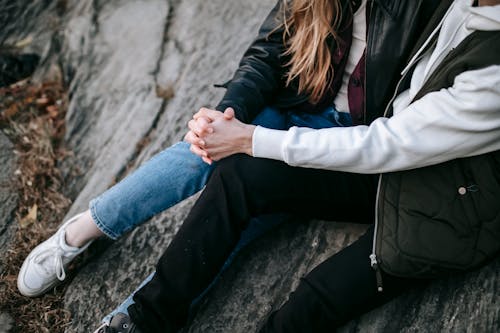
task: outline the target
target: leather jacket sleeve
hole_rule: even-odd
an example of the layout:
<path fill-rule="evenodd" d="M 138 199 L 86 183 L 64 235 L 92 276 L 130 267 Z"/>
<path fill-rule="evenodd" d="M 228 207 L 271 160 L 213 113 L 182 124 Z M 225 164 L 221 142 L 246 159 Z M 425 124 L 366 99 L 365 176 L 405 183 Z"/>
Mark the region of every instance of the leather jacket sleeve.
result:
<path fill-rule="evenodd" d="M 282 83 L 282 54 L 284 50 L 283 35 L 283 31 L 280 5 L 281 1 L 278 1 L 259 29 L 258 36 L 253 42 L 244 54 L 238 68 L 233 77 L 226 86 L 227 90 L 224 96 L 215 109 L 223 111 L 228 107 L 232 107 L 235 111 L 236 117 L 241 121 L 248 123 L 252 121 L 255 117 L 270 101 L 272 95 Z"/>

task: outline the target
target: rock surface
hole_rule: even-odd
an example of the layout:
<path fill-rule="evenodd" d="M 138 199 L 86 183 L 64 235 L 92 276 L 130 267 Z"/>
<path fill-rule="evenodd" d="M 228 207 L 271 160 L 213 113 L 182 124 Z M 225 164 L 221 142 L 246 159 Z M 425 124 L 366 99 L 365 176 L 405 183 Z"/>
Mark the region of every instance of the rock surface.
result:
<path fill-rule="evenodd" d="M 0 131 L 0 167 L 1 165 L 0 179 L 0 256 L 4 255 L 10 243 L 9 243 L 16 229 L 16 224 L 12 222 L 15 220 L 14 212 L 17 207 L 18 199 L 17 190 L 14 181 L 17 159 L 13 151 L 14 147 L 4 133 Z M 0 265 L 0 275 L 3 271 L 3 269 Z"/>
<path fill-rule="evenodd" d="M 9 315 L 4 313 L 0 313 L 0 333 L 6 333 L 10 331 L 12 329 L 13 325 L 13 320 Z"/>
<path fill-rule="evenodd" d="M 0 42 L 11 44 L 30 35 L 34 40 L 25 50 L 43 55 L 39 77 L 52 73 L 54 66 L 59 65 L 70 90 L 70 107 L 67 119 L 67 142 L 76 157 L 66 166 L 68 183 L 67 192 L 75 199 L 68 216 L 85 209 L 89 200 L 104 190 L 127 171 L 132 170 L 159 151 L 182 138 L 188 119 L 200 106 L 216 104 L 222 93 L 211 85 L 228 79 L 263 18 L 273 4 L 273 0 L 235 1 L 147 0 L 72 0 L 49 2 L 0 1 L 0 14 L 4 7 L 20 16 L 18 25 L 13 19 L 6 19 L 0 31 Z M 203 301 L 186 332 L 252 332 L 269 311 L 279 306 L 298 283 L 299 278 L 322 260 L 354 240 L 364 231 L 364 226 L 315 221 L 309 224 L 287 225 L 260 239 L 245 249 Z M 435 282 L 423 290 L 416 290 L 346 325 L 342 332 L 491 332 L 500 330 L 499 319 L 498 289 L 500 265 L 499 259 L 478 271 Z M 172 238 L 192 204 L 190 199 L 161 214 L 108 247 L 101 255 L 93 258 L 72 279 L 65 298 L 66 306 L 73 314 L 73 320 L 67 332 L 88 332 L 151 271 L 159 255 Z M 81 171 L 73 176 L 74 167 Z"/>
<path fill-rule="evenodd" d="M 17 226 L 14 222 L 15 218 L 14 213 L 17 207 L 18 199 L 17 190 L 13 181 L 17 159 L 13 151 L 13 145 L 1 130 L 0 133 L 0 215 L 0 256 L 4 256 L 11 243 L 12 237 L 15 233 Z M 7 332 L 11 329 L 13 321 L 9 314 L 0 312 L 0 333 Z M 4 267 L 0 266 L 0 277 L 4 272 Z"/>

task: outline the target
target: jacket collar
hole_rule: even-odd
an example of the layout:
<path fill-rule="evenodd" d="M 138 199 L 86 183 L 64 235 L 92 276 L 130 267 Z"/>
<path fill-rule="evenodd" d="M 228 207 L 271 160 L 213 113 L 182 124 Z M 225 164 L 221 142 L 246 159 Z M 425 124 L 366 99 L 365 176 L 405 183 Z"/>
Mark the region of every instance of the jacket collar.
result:
<path fill-rule="evenodd" d="M 399 8 L 406 5 L 406 3 L 401 4 L 401 0 L 370 0 L 376 3 L 382 10 L 385 13 L 389 16 L 394 19 L 397 18 L 398 14 Z M 411 0 L 411 2 L 419 3 L 418 4 L 418 5 L 414 7 L 416 8 L 420 7 L 420 3 L 424 0 Z"/>
<path fill-rule="evenodd" d="M 428 38 L 440 23 L 443 17 L 454 0 L 441 0 L 440 5 L 436 9 L 428 24 L 427 24 L 420 37 L 417 41 L 410 55 L 409 59 L 412 59 L 423 45 L 425 44 Z"/>
<path fill-rule="evenodd" d="M 383 11 L 392 18 L 395 18 L 397 15 L 397 7 L 396 4 L 400 1 L 388 0 L 371 0 L 378 4 Z M 422 1 L 420 0 L 414 0 L 417 1 Z"/>

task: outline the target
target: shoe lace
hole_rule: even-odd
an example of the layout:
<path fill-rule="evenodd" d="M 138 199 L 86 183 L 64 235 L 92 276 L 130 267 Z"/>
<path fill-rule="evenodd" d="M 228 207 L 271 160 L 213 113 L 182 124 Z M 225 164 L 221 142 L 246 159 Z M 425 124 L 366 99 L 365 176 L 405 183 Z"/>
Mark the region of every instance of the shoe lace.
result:
<path fill-rule="evenodd" d="M 102 325 L 97 328 L 94 332 L 95 333 L 111 333 L 112 331 L 107 323 L 103 323 Z"/>
<path fill-rule="evenodd" d="M 54 246 L 55 247 L 48 248 L 44 251 L 39 254 L 34 260 L 38 267 L 43 270 L 43 272 L 47 275 L 51 274 L 51 268 L 53 267 L 57 278 L 61 281 L 65 280 L 66 274 L 64 269 L 63 258 L 63 254 L 64 254 L 63 250 L 58 247 Z M 53 260 L 53 266 L 45 264 L 52 256 Z"/>

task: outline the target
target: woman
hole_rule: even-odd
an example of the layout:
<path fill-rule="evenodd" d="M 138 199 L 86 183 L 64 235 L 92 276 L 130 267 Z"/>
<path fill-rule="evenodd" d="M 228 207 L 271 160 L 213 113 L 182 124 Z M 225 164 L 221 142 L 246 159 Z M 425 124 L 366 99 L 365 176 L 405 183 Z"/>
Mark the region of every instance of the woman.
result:
<path fill-rule="evenodd" d="M 119 325 L 126 325 L 126 332 L 175 332 L 185 324 L 190 302 L 208 285 L 222 265 L 252 216 L 269 213 L 284 212 L 326 219 L 368 223 L 378 219 L 378 231 L 371 226 L 365 235 L 350 246 L 326 260 L 306 276 L 282 307 L 271 314 L 261 328 L 260 332 L 330 332 L 354 317 L 390 300 L 423 278 L 437 277 L 446 272 L 473 268 L 496 256 L 500 249 L 500 209 L 497 204 L 500 193 L 499 171 L 500 155 L 500 0 L 482 1 L 456 0 L 442 2 L 405 70 L 394 99 L 389 105 L 387 115 L 391 118 L 380 118 L 369 124 L 346 128 L 312 129 L 294 127 L 288 131 L 267 129 L 244 124 L 235 119 L 230 109 L 222 119 L 217 111 L 202 110 L 193 118 L 187 138 L 200 156 L 216 160 L 238 153 L 246 153 L 260 158 L 235 155 L 221 161 L 212 175 L 204 191 L 158 263 L 156 276 L 134 296 L 136 303 L 129 307 L 130 318 L 124 315 L 117 316 L 102 332 L 117 332 Z M 393 225 L 404 233 L 382 230 Z M 379 179 L 373 173 L 384 173 Z"/>
<path fill-rule="evenodd" d="M 217 108 L 222 111 L 229 107 L 234 109 L 239 120 L 278 129 L 285 129 L 291 126 L 305 126 L 317 128 L 367 123 L 379 116 L 383 104 L 389 97 L 395 74 L 402 69 L 403 60 L 410 50 L 415 39 L 437 2 L 429 0 L 409 1 L 375 0 L 367 7 L 359 1 L 296 0 L 289 9 L 294 13 L 286 26 L 279 23 L 285 17 L 278 3 L 263 24 L 256 39 L 246 52 L 233 78 L 227 85 L 227 92 Z M 213 168 L 190 152 L 187 142 L 181 142 L 160 153 L 118 184 L 90 202 L 90 209 L 66 221 L 52 237 L 35 248 L 25 260 L 18 276 L 18 288 L 23 295 L 34 297 L 43 294 L 65 279 L 65 266 L 88 247 L 93 240 L 104 235 L 114 240 L 148 219 L 200 190 L 205 184 Z M 377 28 L 368 31 L 368 43 L 371 47 L 364 53 L 365 26 L 356 22 L 365 18 L 364 13 L 369 17 L 369 25 Z M 353 26 L 352 11 L 358 11 L 357 19 Z M 364 92 L 365 81 L 374 88 Z M 286 48 L 287 40 L 295 41 Z M 383 65 L 384 72 L 378 72 Z M 317 43 L 309 43 L 317 38 Z"/>

